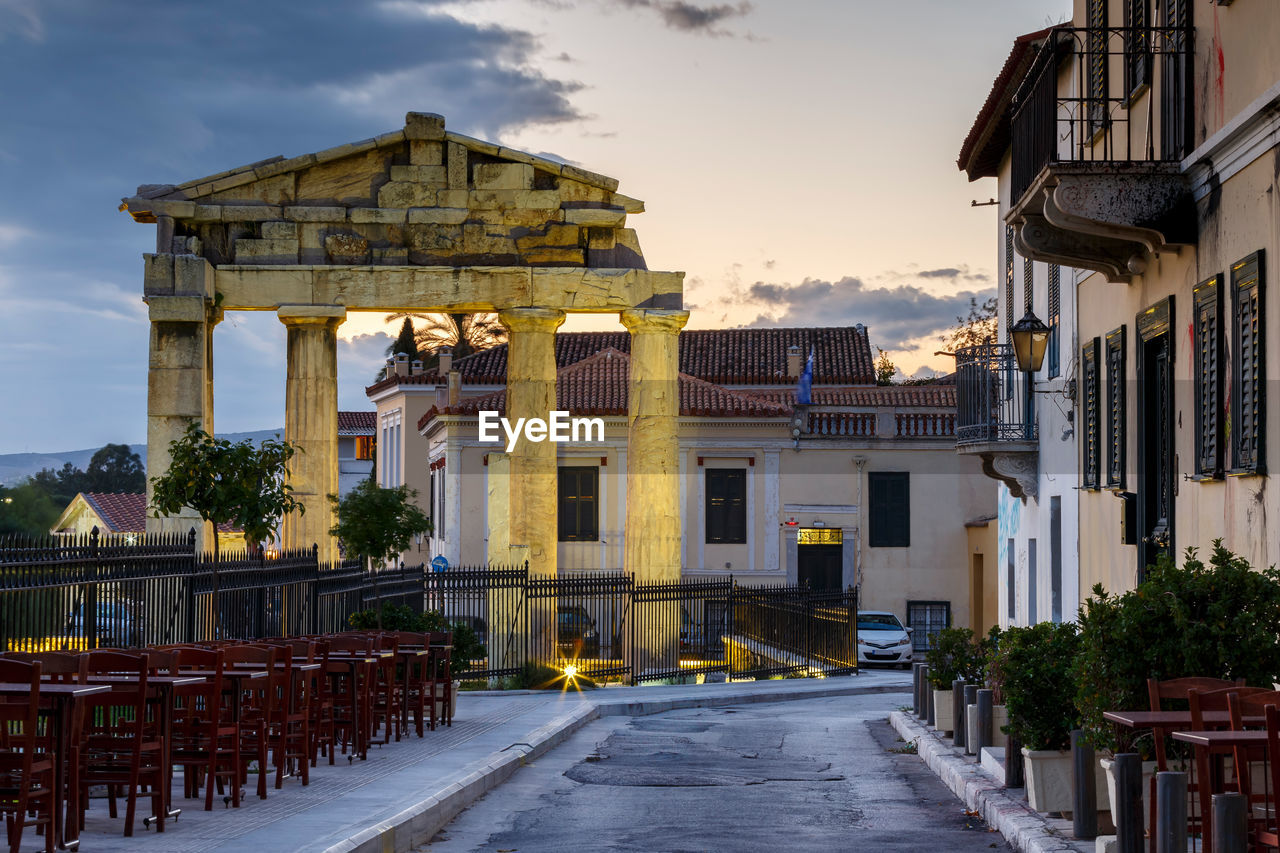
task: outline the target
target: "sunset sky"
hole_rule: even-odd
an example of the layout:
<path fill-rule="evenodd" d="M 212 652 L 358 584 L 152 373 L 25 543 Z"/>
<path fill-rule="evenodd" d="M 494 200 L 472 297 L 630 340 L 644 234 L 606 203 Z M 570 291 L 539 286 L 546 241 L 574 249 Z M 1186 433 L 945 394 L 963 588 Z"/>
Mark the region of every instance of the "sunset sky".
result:
<path fill-rule="evenodd" d="M 692 326 L 866 324 L 874 346 L 884 347 L 907 374 L 950 365 L 932 354 L 971 296 L 993 293 L 996 214 L 968 203 L 995 193 L 993 180 L 970 185 L 955 165 L 957 151 L 1016 35 L 1067 19 L 1071 0 L 805 0 L 504 0 L 348 2 L 0 0 L 0 401 L 0 453 L 63 450 L 145 440 L 147 317 L 142 300 L 142 253 L 154 249 L 154 227 L 134 224 L 116 205 L 142 183 L 175 183 L 279 154 L 293 156 L 399 128 L 407 110 L 441 112 L 452 130 L 572 161 L 621 180 L 620 192 L 646 200 L 647 213 L 632 218 L 651 269 L 684 270 Z M 216 332 L 216 424 L 220 433 L 283 425 L 285 328 L 271 315 L 230 314 Z M 379 314 L 348 320 L 339 353 L 340 407 L 370 409 L 363 392 L 391 340 Z"/>

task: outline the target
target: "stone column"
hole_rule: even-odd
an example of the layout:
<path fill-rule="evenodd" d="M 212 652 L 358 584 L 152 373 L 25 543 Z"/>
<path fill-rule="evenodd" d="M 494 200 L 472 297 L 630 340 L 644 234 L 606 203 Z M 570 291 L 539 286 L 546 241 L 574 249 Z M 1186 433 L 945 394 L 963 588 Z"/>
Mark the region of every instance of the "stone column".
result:
<path fill-rule="evenodd" d="M 319 560 L 329 562 L 337 559 L 336 540 L 328 533 L 336 519 L 327 495 L 338 493 L 338 472 L 336 330 L 347 316 L 343 306 L 281 306 L 276 313 L 287 329 L 287 359 L 285 440 L 297 444 L 300 450 L 290 461 L 288 475 L 294 496 L 305 506 L 305 514 L 290 514 L 283 519 L 283 548 L 309 548 L 314 544 L 319 545 Z"/>
<path fill-rule="evenodd" d="M 557 446 L 550 441 L 530 442 L 521 436 L 510 456 L 510 546 L 527 548 L 530 575 L 554 577 L 557 570 Z M 499 319 L 509 334 L 506 397 L 506 416 L 513 423 L 520 417 L 547 419 L 556 406 L 555 330 L 564 322 L 565 312 L 551 309 L 519 308 L 500 311 Z"/>
<path fill-rule="evenodd" d="M 148 370 L 148 473 L 147 494 L 149 506 L 152 493 L 150 478 L 163 475 L 169 468 L 170 444 L 182 436 L 188 424 L 194 423 L 213 433 L 213 386 L 212 331 L 222 314 L 212 306 L 212 267 L 201 258 L 161 253 L 144 255 L 144 301 L 148 304 L 150 319 Z M 212 530 L 189 508 L 175 517 L 146 519 L 147 533 L 185 533 L 194 527 L 198 533 L 197 548 L 212 548 Z"/>
<path fill-rule="evenodd" d="M 682 526 L 679 510 L 680 499 L 678 433 L 679 397 L 678 374 L 678 334 L 689 318 L 689 312 L 681 310 L 631 309 L 621 312 L 621 320 L 631 334 L 627 492 L 625 570 L 635 573 L 637 582 L 670 581 L 679 580 Z"/>
<path fill-rule="evenodd" d="M 621 320 L 631 334 L 630 378 L 628 396 L 628 460 L 624 568 L 640 583 L 679 581 L 681 574 L 682 520 L 680 510 L 678 335 L 690 315 L 682 310 L 632 309 L 621 312 Z M 646 629 L 624 639 L 624 654 L 635 678 L 651 671 L 671 672 L 679 669 L 679 633 L 681 618 L 677 602 L 650 602 L 631 617 Z"/>

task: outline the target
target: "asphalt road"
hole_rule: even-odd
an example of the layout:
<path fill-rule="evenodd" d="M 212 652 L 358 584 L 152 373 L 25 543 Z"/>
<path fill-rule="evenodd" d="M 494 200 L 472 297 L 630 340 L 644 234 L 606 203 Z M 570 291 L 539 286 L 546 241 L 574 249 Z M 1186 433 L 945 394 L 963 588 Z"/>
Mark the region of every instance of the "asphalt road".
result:
<path fill-rule="evenodd" d="M 640 718 L 607 718 L 594 722 L 463 812 L 420 851 L 434 853 L 541 853 L 545 851 L 851 851 L 1009 851 L 1008 845 L 947 790 L 914 754 L 898 752 L 903 746 L 886 721 L 889 711 L 903 704 L 903 694 L 882 694 L 680 711 Z"/>

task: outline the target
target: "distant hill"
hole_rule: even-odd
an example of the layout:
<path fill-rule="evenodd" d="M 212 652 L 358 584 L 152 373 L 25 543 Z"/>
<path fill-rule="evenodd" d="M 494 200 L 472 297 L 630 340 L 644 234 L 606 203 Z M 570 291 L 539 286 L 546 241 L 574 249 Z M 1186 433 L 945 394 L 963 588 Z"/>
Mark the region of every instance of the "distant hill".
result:
<path fill-rule="evenodd" d="M 15 485 L 46 468 L 60 469 L 67 461 L 81 470 L 85 469 L 93 455 L 99 448 L 47 453 L 26 453 L 0 454 L 0 485 Z M 218 434 L 218 438 L 224 438 L 237 442 L 247 439 L 257 442 L 279 435 L 283 436 L 284 431 L 282 427 L 276 429 L 224 434 Z M 131 451 L 138 453 L 145 466 L 147 459 L 147 447 L 143 444 L 130 444 Z"/>

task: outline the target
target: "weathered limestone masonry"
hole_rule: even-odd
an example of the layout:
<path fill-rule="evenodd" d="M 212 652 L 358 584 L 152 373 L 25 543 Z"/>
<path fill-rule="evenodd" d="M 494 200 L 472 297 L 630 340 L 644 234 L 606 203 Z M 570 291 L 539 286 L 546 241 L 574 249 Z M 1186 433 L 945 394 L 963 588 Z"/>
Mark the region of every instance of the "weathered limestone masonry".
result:
<path fill-rule="evenodd" d="M 676 578 L 679 572 L 678 470 L 674 462 L 676 415 L 676 334 L 687 318 L 682 299 L 683 273 L 648 271 L 634 230 L 626 227 L 627 214 L 644 212 L 644 203 L 617 193 L 617 180 L 447 131 L 440 115 L 409 112 L 404 129 L 292 159 L 274 158 L 178 185 L 144 185 L 121 205 L 138 222 L 157 224 L 157 251 L 145 256 L 144 296 L 151 312 L 147 446 L 153 476 L 167 469 L 167 446 L 192 421 L 212 430 L 212 330 L 226 310 L 275 310 L 289 331 L 285 435 L 305 448 L 291 466 L 290 481 L 308 511 L 284 524 L 285 547 L 320 546 L 322 559 L 335 557 L 326 495 L 337 490 L 336 413 L 336 330 L 349 311 L 498 312 L 510 333 L 510 414 L 546 417 L 554 402 L 554 333 L 567 312 L 625 313 L 633 337 L 633 440 L 647 449 L 630 456 L 628 521 L 644 533 L 628 538 L 627 569 L 644 578 Z M 555 445 L 521 442 L 506 462 L 510 481 L 491 495 L 490 560 L 504 562 L 527 554 L 532 572 L 555 574 Z M 187 528 L 192 519 L 148 520 L 149 529 Z"/>

